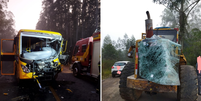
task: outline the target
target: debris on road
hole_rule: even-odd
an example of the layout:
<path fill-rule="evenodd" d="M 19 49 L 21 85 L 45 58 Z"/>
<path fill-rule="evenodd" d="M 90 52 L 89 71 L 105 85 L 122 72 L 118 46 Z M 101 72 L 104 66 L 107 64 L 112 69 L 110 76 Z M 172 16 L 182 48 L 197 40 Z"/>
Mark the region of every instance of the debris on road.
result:
<path fill-rule="evenodd" d="M 7 96 L 9 94 L 7 93 L 3 93 L 3 95 Z"/>
<path fill-rule="evenodd" d="M 72 93 L 73 92 L 69 89 L 65 89 L 67 90 Z"/>
<path fill-rule="evenodd" d="M 11 101 L 29 101 L 30 100 L 28 95 L 21 95 L 23 96 L 19 96 L 11 99 Z"/>

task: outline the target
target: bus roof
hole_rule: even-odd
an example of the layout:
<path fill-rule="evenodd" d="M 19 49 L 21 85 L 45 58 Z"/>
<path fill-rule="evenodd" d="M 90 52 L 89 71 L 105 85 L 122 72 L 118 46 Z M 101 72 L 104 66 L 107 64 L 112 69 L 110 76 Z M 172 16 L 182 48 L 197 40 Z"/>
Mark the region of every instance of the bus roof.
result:
<path fill-rule="evenodd" d="M 24 32 L 35 32 L 42 33 L 51 34 L 60 35 L 60 36 L 62 35 L 58 32 L 49 31 L 43 30 L 36 30 L 26 29 L 22 29 L 17 33 Z"/>

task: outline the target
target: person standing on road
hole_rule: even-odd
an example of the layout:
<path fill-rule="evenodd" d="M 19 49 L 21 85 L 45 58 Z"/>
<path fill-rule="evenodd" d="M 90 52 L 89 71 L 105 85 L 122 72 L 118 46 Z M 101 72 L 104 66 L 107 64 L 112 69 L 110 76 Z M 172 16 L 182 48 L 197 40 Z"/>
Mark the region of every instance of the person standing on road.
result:
<path fill-rule="evenodd" d="M 201 70 L 198 68 L 198 62 L 197 62 L 197 64 L 196 64 L 196 72 L 197 72 L 197 77 L 198 77 L 198 94 L 201 95 Z M 199 65 L 201 65 L 200 63 Z M 198 60 L 197 60 L 198 61 Z"/>

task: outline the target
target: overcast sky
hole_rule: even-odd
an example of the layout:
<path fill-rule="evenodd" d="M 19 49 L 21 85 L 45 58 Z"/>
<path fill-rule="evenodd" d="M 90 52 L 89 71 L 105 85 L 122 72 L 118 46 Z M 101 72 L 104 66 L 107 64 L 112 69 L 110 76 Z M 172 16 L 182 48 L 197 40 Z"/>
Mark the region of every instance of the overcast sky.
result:
<path fill-rule="evenodd" d="M 145 19 L 147 19 L 146 13 L 147 9 L 150 12 L 151 18 L 153 21 L 153 26 L 154 28 L 160 26 L 161 21 L 161 17 L 160 16 L 165 7 L 162 5 L 157 4 L 153 3 L 153 0 L 101 0 L 101 32 L 102 40 L 107 34 L 111 36 L 111 39 L 116 41 L 119 36 L 121 39 L 126 32 L 130 38 L 132 34 L 137 39 L 141 39 L 141 33 L 145 32 Z M 18 32 L 21 29 L 35 29 L 37 23 L 40 16 L 40 13 L 42 9 L 41 4 L 42 6 L 42 0 L 9 0 L 8 6 L 8 10 L 9 10 L 14 13 L 15 19 L 15 28 Z"/>
<path fill-rule="evenodd" d="M 42 9 L 42 0 L 9 0 L 8 5 L 8 10 L 9 10 L 13 13 L 15 18 L 14 17 L 15 23 L 15 28 L 18 32 L 21 29 L 35 29 L 36 27 L 36 25 L 40 16 L 40 13 Z"/>
<path fill-rule="evenodd" d="M 153 22 L 153 28 L 158 27 L 159 27 L 161 22 L 161 18 L 160 15 L 162 15 L 162 11 L 164 10 L 165 6 L 153 3 L 153 0 L 101 0 L 101 38 L 104 39 L 104 38 L 107 34 L 110 35 L 111 39 L 117 41 L 118 37 L 119 37 L 122 39 L 125 33 L 127 33 L 130 38 L 133 34 L 136 39 L 140 39 L 141 37 L 141 33 L 144 33 L 145 31 L 145 19 L 147 19 L 146 11 L 149 11 L 150 13 L 151 18 Z"/>

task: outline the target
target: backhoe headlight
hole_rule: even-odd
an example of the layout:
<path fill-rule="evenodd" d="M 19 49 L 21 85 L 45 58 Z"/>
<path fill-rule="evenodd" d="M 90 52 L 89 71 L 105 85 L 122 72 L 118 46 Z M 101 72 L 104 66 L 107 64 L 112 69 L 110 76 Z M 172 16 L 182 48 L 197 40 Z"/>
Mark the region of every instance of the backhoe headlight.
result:
<path fill-rule="evenodd" d="M 27 66 L 21 65 L 23 72 L 28 73 L 30 72 L 29 68 Z"/>

